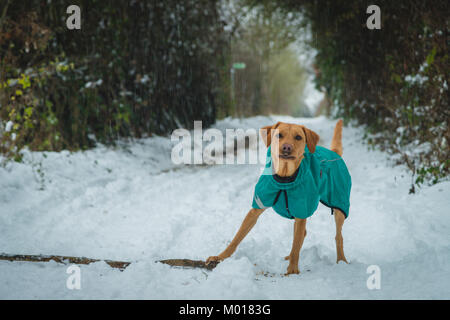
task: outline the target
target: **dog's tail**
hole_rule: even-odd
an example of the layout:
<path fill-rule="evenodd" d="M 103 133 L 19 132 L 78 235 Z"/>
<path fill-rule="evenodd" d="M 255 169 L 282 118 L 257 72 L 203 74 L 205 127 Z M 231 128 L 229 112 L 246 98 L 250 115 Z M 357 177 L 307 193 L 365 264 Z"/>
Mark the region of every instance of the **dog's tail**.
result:
<path fill-rule="evenodd" d="M 343 152 L 342 141 L 342 132 L 343 120 L 339 120 L 336 125 L 335 127 L 330 149 L 335 152 L 341 156 L 342 156 Z"/>

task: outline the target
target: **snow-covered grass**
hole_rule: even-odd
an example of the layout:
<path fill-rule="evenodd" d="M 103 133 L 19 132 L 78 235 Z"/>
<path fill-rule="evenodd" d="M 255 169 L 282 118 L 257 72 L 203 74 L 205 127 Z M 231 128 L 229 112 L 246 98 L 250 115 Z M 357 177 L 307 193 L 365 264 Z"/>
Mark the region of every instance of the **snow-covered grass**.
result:
<path fill-rule="evenodd" d="M 177 269 L 153 261 L 161 259 L 176 258 L 202 259 L 221 252 L 234 235 L 251 205 L 254 186 L 260 174 L 260 165 L 174 166 L 170 160 L 172 142 L 166 137 L 147 138 L 130 143 L 122 142 L 115 148 L 98 147 L 84 152 L 70 153 L 27 153 L 25 163 L 9 163 L 6 168 L 0 168 L 0 252 L 11 254 L 51 254 L 134 261 L 125 271 L 121 272 L 101 262 L 81 267 L 81 290 L 66 289 L 67 266 L 54 263 L 0 262 L 0 298 L 105 299 L 114 298 L 197 299 L 350 299 L 375 299 L 450 298 L 450 181 L 421 189 L 414 195 L 408 195 L 411 179 L 405 167 L 393 165 L 385 153 L 368 150 L 361 140 L 362 129 L 345 127 L 343 135 L 345 159 L 353 179 L 350 215 L 343 228 L 345 254 L 350 264 L 335 264 L 334 221 L 328 209 L 320 205 L 318 210 L 307 222 L 308 233 L 300 257 L 300 275 L 283 276 L 287 266 L 283 258 L 289 253 L 292 239 L 292 221 L 280 217 L 270 209 L 266 211 L 233 256 L 212 271 Z M 280 120 L 303 124 L 319 133 L 322 145 L 329 146 L 335 122 L 322 117 L 307 119 L 273 116 L 244 119 L 226 119 L 217 123 L 216 128 L 258 128 Z M 367 289 L 367 267 L 375 264 L 381 269 L 381 290 Z M 39 176 L 29 163 L 33 157 L 33 163 L 42 163 L 43 177 Z M 269 272 L 268 276 L 261 275 L 260 271 Z"/>

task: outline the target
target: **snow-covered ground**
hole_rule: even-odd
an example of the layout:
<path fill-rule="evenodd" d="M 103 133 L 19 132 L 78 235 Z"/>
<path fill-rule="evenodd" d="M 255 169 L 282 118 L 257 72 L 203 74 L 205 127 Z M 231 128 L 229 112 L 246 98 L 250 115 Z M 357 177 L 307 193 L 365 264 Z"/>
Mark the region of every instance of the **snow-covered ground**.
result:
<path fill-rule="evenodd" d="M 280 217 L 270 209 L 266 211 L 233 256 L 212 271 L 173 268 L 153 261 L 171 258 L 203 259 L 221 252 L 234 235 L 251 205 L 254 186 L 260 174 L 261 165 L 176 166 L 169 161 L 172 143 L 167 137 L 152 137 L 128 143 L 122 141 L 117 148 L 98 147 L 84 152 L 27 153 L 27 160 L 42 164 L 43 178 L 30 164 L 9 163 L 6 168 L 0 168 L 0 252 L 11 254 L 37 254 L 82 256 L 94 258 L 134 261 L 124 272 L 114 269 L 102 262 L 81 266 L 81 290 L 66 289 L 67 266 L 55 263 L 8 262 L 0 260 L 0 298 L 103 299 L 137 298 L 168 299 L 409 299 L 417 298 L 450 299 L 450 182 L 446 181 L 430 187 L 424 187 L 412 196 L 408 192 L 412 178 L 403 166 L 394 166 L 385 153 L 368 150 L 361 140 L 362 129 L 344 127 L 344 157 L 353 179 L 350 215 L 343 227 L 345 253 L 350 264 L 335 264 L 334 221 L 328 208 L 321 206 L 307 222 L 308 233 L 300 257 L 300 275 L 283 276 L 287 266 L 283 258 L 289 253 L 292 239 L 292 221 Z M 322 117 L 307 119 L 273 116 L 244 119 L 226 119 L 217 123 L 216 128 L 258 128 L 280 120 L 303 124 L 319 133 L 322 145 L 328 147 L 335 122 Z M 369 290 L 366 284 L 368 277 L 367 268 L 372 265 L 379 266 L 381 273 L 381 289 Z M 262 275 L 260 271 L 269 272 L 269 276 Z"/>

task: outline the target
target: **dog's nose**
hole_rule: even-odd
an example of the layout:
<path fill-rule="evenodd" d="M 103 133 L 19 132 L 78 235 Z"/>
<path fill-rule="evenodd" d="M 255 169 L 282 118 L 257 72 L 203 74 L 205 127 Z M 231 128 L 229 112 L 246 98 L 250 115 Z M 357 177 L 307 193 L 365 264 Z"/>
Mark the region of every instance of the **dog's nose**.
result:
<path fill-rule="evenodd" d="M 293 148 L 291 144 L 283 144 L 282 147 L 282 152 L 285 153 L 291 153 Z"/>

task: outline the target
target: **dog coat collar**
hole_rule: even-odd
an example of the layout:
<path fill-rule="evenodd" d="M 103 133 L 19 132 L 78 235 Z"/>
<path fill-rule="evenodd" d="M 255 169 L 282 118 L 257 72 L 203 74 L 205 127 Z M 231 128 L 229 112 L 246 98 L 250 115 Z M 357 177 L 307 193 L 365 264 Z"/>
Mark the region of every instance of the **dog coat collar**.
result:
<path fill-rule="evenodd" d="M 275 212 L 286 218 L 292 219 L 296 217 L 304 219 L 312 215 L 317 208 L 319 201 L 332 209 L 337 208 L 344 212 L 345 216 L 348 217 L 351 183 L 351 178 L 344 162 L 340 156 L 336 153 L 323 147 L 317 146 L 314 154 L 310 153 L 307 147 L 305 147 L 304 157 L 297 171 L 297 175 L 289 182 L 284 182 L 276 177 L 273 173 L 270 145 L 267 151 L 266 164 L 262 174 L 259 179 L 255 187 L 252 207 L 259 209 L 273 208 Z"/>
<path fill-rule="evenodd" d="M 283 177 L 276 174 L 273 174 L 274 179 L 279 182 L 283 183 L 294 182 L 298 174 L 299 169 L 297 167 L 297 169 L 293 175 L 287 177 Z"/>

